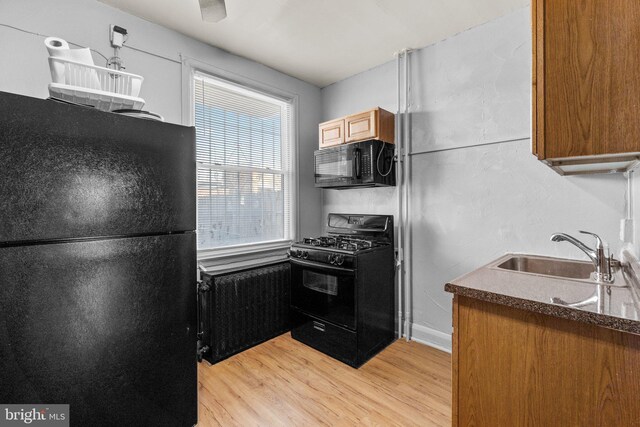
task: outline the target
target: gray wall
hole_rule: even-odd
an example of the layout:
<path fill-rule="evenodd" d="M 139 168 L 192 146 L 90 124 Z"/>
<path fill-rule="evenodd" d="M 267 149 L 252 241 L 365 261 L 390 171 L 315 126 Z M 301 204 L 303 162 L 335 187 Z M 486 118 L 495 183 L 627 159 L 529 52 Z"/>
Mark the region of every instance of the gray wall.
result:
<path fill-rule="evenodd" d="M 571 232 L 584 228 L 600 233 L 617 251 L 622 243 L 618 240 L 619 220 L 624 217 L 626 181 L 622 175 L 562 178 L 536 160 L 529 153 L 530 22 L 528 7 L 413 53 L 411 111 L 412 128 L 411 227 L 412 232 L 413 328 L 414 337 L 447 348 L 450 331 L 450 296 L 442 290 L 444 283 L 509 251 L 528 252 L 579 258 L 581 254 L 570 245 L 549 243 L 548 236 L 556 230 Z M 128 71 L 145 76 L 141 97 L 146 98 L 148 109 L 162 114 L 170 122 L 180 123 L 182 90 L 180 54 L 212 65 L 228 72 L 299 95 L 300 226 L 303 235 L 316 235 L 327 212 L 388 213 L 397 215 L 397 188 L 337 191 L 325 190 L 321 195 L 313 186 L 313 151 L 317 145 L 317 122 L 378 106 L 396 112 L 396 67 L 393 61 L 320 90 L 311 85 L 254 62 L 217 49 L 92 0 L 3 0 L 0 4 L 0 23 L 18 28 L 0 27 L 0 45 L 5 57 L 0 71 L 0 90 L 45 98 L 50 77 L 43 42 L 44 36 L 55 35 L 111 56 L 107 33 L 109 23 L 127 27 L 131 35 L 122 55 Z M 633 194 L 640 190 L 638 181 Z M 19 30 L 42 34 L 37 36 Z"/>
<path fill-rule="evenodd" d="M 298 95 L 299 101 L 299 169 L 303 171 L 312 170 L 313 151 L 317 146 L 317 127 L 320 117 L 320 89 L 314 86 L 247 59 L 239 57 L 120 11 L 93 0 L 1 0 L 0 5 L 0 49 L 4 57 L 0 69 L 0 90 L 41 98 L 48 97 L 47 84 L 51 81 L 47 60 L 48 55 L 43 43 L 45 36 L 56 36 L 77 44 L 90 47 L 110 58 L 113 52 L 108 41 L 108 24 L 117 24 L 127 29 L 130 35 L 121 55 L 129 72 L 145 77 L 140 96 L 146 100 L 145 109 L 162 114 L 168 122 L 182 123 L 182 88 L 180 54 L 214 66 L 234 75 Z M 300 216 L 300 228 L 303 235 L 313 235 L 319 232 L 321 220 L 320 193 L 313 187 L 313 175 L 301 173 L 299 203 L 303 210 Z M 104 65 L 104 60 L 94 53 L 94 60 L 97 65 Z M 41 34 L 33 35 L 23 31 Z"/>
<path fill-rule="evenodd" d="M 392 112 L 397 112 L 397 95 L 396 86 L 397 70 L 395 62 L 391 61 L 378 67 L 326 87 L 322 89 L 322 120 L 326 121 L 338 117 L 359 112 L 377 106 Z M 397 187 L 390 188 L 338 190 L 322 190 L 323 200 L 323 219 L 330 213 L 357 213 L 392 214 L 397 217 Z"/>
<path fill-rule="evenodd" d="M 597 232 L 617 251 L 623 245 L 619 240 L 619 224 L 625 213 L 626 179 L 621 175 L 561 177 L 530 155 L 530 112 L 531 44 L 529 8 L 523 9 L 413 53 L 410 107 L 412 130 L 409 226 L 411 231 L 411 277 L 413 285 L 413 334 L 416 339 L 444 348 L 450 347 L 451 319 L 451 296 L 442 290 L 445 283 L 508 252 L 524 252 L 574 258 L 587 258 L 573 246 L 549 242 L 549 235 L 556 231 L 576 233 L 580 228 Z M 324 88 L 322 94 L 324 120 L 378 106 L 396 112 L 396 66 L 394 61 Z M 323 191 L 324 211 L 397 213 L 397 189 Z"/>

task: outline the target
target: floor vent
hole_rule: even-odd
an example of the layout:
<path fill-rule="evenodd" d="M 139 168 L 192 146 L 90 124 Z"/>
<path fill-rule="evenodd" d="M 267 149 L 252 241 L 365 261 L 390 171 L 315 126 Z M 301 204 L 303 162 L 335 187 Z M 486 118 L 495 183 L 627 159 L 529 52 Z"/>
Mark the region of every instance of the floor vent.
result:
<path fill-rule="evenodd" d="M 281 263 L 235 272 L 218 275 L 203 274 L 199 295 L 200 313 L 199 325 L 200 355 L 212 364 L 288 331 L 290 327 L 289 305 L 290 301 L 290 266 L 288 261 Z"/>

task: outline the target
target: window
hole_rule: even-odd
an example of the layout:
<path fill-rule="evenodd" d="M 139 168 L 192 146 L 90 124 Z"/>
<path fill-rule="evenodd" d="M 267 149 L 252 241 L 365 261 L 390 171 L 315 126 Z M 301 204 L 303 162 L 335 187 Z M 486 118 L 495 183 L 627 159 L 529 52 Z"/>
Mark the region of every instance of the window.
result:
<path fill-rule="evenodd" d="M 194 124 L 196 128 L 196 144 L 198 220 L 197 229 L 199 250 L 288 240 L 292 239 L 292 189 L 294 185 L 292 169 L 292 102 L 259 92 L 197 72 L 194 76 Z"/>

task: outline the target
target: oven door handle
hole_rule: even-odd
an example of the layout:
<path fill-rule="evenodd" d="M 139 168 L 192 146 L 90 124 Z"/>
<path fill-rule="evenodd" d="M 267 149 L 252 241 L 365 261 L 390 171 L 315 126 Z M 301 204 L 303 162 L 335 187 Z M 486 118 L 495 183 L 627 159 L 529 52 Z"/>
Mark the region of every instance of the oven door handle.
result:
<path fill-rule="evenodd" d="M 327 270 L 337 272 L 350 274 L 354 274 L 356 270 L 340 267 L 334 266 L 327 264 L 310 261 L 307 261 L 294 258 L 290 258 L 290 262 L 293 264 L 305 267 L 309 267 Z"/>

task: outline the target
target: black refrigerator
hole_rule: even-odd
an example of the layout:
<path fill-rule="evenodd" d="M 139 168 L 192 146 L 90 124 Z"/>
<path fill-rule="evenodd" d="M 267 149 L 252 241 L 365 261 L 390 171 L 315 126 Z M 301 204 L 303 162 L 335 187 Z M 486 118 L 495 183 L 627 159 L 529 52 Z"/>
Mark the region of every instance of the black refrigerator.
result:
<path fill-rule="evenodd" d="M 195 129 L 186 127 L 98 111 L 88 108 L 0 92 L 0 404 L 69 404 L 71 426 L 193 426 L 197 421 L 196 325 L 195 156 Z"/>

